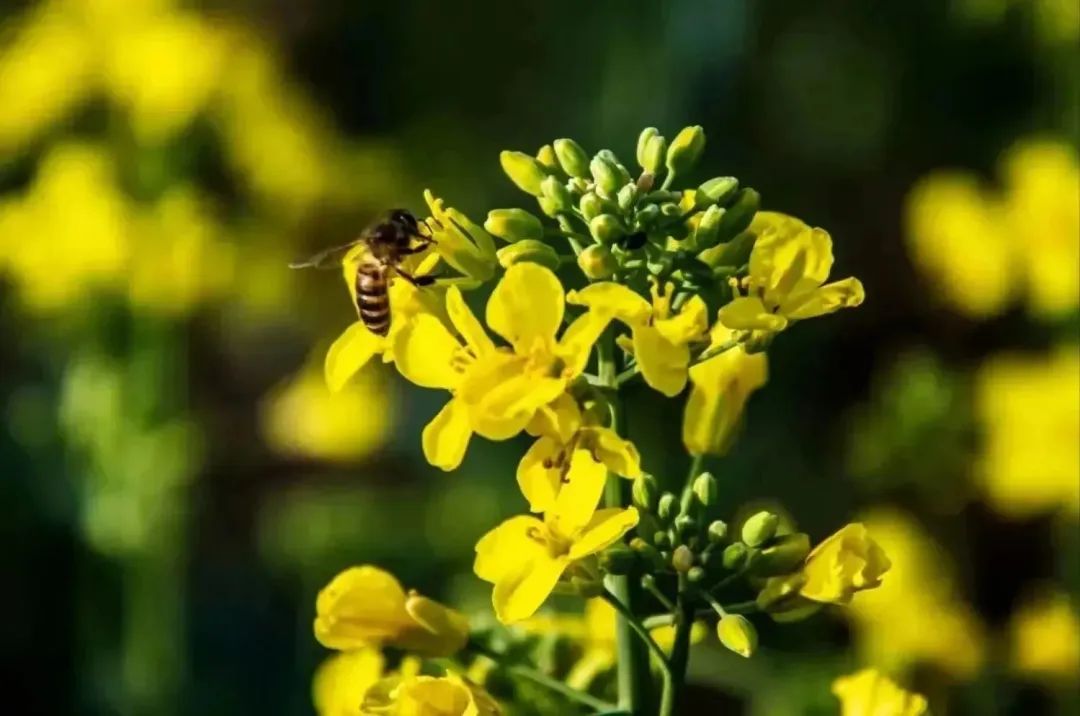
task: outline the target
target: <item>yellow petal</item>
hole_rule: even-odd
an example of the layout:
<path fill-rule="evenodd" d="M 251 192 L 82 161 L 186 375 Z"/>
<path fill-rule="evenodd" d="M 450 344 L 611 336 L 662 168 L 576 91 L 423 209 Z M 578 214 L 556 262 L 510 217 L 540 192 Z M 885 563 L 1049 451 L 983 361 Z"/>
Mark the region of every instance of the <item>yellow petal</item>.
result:
<path fill-rule="evenodd" d="M 662 335 L 657 328 L 650 326 L 640 326 L 633 330 L 633 349 L 641 372 L 647 384 L 667 396 L 672 397 L 679 394 L 685 385 L 690 358 L 689 347 L 685 344 L 673 344 Z"/>
<path fill-rule="evenodd" d="M 313 703 L 318 716 L 343 716 L 358 708 L 370 686 L 381 678 L 384 662 L 382 655 L 377 649 L 366 648 L 336 654 L 323 661 L 313 677 L 312 690 Z"/>
<path fill-rule="evenodd" d="M 600 427 L 588 428 L 588 433 L 590 440 L 589 444 L 595 456 L 613 473 L 626 478 L 635 479 L 641 475 L 640 456 L 633 443 L 620 437 L 616 432 L 608 428 Z"/>
<path fill-rule="evenodd" d="M 430 464 L 446 471 L 451 471 L 459 466 L 464 457 L 473 431 L 469 419 L 468 407 L 459 398 L 452 398 L 422 431 L 422 446 L 425 457 Z"/>
<path fill-rule="evenodd" d="M 842 308 L 859 306 L 865 298 L 864 288 L 857 278 L 847 278 L 821 287 L 799 298 L 797 303 L 790 299 L 781 306 L 781 310 L 789 320 L 800 320 L 832 313 Z"/>
<path fill-rule="evenodd" d="M 494 351 L 495 347 L 493 342 L 486 332 L 465 301 L 460 290 L 457 286 L 452 286 L 447 290 L 446 305 L 450 321 L 475 356 Z"/>
<path fill-rule="evenodd" d="M 579 291 L 571 291 L 566 299 L 570 304 L 583 305 L 592 310 L 610 314 L 617 319 L 630 326 L 644 325 L 652 315 L 652 307 L 648 300 L 621 284 L 610 282 L 598 282 L 585 287 Z"/>
<path fill-rule="evenodd" d="M 540 557 L 525 564 L 523 568 L 512 574 L 506 575 L 496 583 L 493 593 L 493 604 L 498 619 L 506 625 L 531 617 L 553 591 L 568 564 L 567 558 L 554 558 L 545 554 Z"/>
<path fill-rule="evenodd" d="M 639 518 L 636 508 L 631 507 L 626 509 L 614 508 L 609 508 L 598 510 L 571 547 L 569 554 L 570 560 L 576 560 L 599 552 L 613 544 L 630 530 L 637 525 Z"/>
<path fill-rule="evenodd" d="M 792 217 L 776 214 L 775 220 L 762 227 L 755 242 L 750 261 L 750 274 L 756 284 L 764 288 L 766 292 L 766 299 L 772 305 L 777 305 L 801 279 L 808 279 L 818 286 L 826 280 L 833 261 L 831 249 L 831 237 L 821 229 L 812 229 L 802 222 Z"/>
<path fill-rule="evenodd" d="M 760 298 L 748 296 L 736 298 L 721 308 L 718 314 L 718 320 L 726 327 L 737 330 L 754 330 L 781 331 L 787 324 L 786 319 L 770 312 Z"/>
<path fill-rule="evenodd" d="M 394 640 L 394 644 L 400 648 L 432 656 L 450 656 L 461 650 L 466 644 L 469 634 L 469 621 L 463 614 L 436 601 L 412 592 L 406 598 L 405 609 L 416 625 L 404 631 Z"/>
<path fill-rule="evenodd" d="M 572 456 L 570 465 L 553 508 L 546 516 L 553 530 L 562 536 L 568 538 L 587 524 L 595 511 L 603 492 L 608 470 L 600 463 L 596 462 L 589 450 L 577 449 Z"/>
<path fill-rule="evenodd" d="M 518 570 L 523 562 L 540 557 L 545 551 L 544 545 L 533 537 L 545 533 L 545 526 L 538 518 L 530 516 L 515 516 L 505 521 L 485 534 L 478 542 L 475 548 L 474 572 L 482 580 L 493 583 L 498 582 L 505 574 Z"/>
<path fill-rule="evenodd" d="M 566 378 L 571 379 L 581 374 L 586 369 L 592 348 L 611 320 L 605 313 L 590 310 L 573 321 L 567 328 L 559 342 L 557 353 L 566 366 L 561 373 Z"/>
<path fill-rule="evenodd" d="M 403 377 L 422 387 L 452 389 L 460 382 L 460 374 L 452 364 L 452 359 L 461 352 L 461 344 L 436 317 L 421 313 L 409 321 L 395 334 L 393 350 L 396 364 Z"/>
<path fill-rule="evenodd" d="M 692 388 L 685 409 L 682 435 L 684 444 L 692 455 L 714 454 L 719 455 L 725 453 L 739 423 L 745 403 L 751 392 L 764 385 L 767 379 L 767 359 L 764 353 L 749 355 L 739 346 L 691 368 L 689 372 Z"/>
<path fill-rule="evenodd" d="M 325 359 L 324 370 L 327 386 L 334 392 L 339 392 L 353 375 L 384 347 L 384 339 L 370 332 L 359 320 L 347 328 L 334 342 L 328 351 Z"/>
<path fill-rule="evenodd" d="M 704 339 L 708 331 L 708 309 L 703 299 L 695 295 L 686 301 L 679 313 L 673 317 L 655 321 L 655 326 L 668 341 L 675 344 L 683 344 Z"/>
<path fill-rule="evenodd" d="M 581 411 L 573 396 L 564 392 L 553 401 L 537 410 L 526 429 L 530 435 L 551 437 L 561 444 L 567 443 L 578 430 L 581 425 Z"/>
<path fill-rule="evenodd" d="M 546 268 L 534 263 L 520 263 L 511 266 L 495 288 L 487 305 L 486 319 L 490 328 L 508 341 L 518 353 L 524 355 L 538 347 L 554 347 L 556 334 L 562 322 L 564 311 L 564 290 L 554 273 Z"/>
<path fill-rule="evenodd" d="M 410 621 L 404 607 L 405 593 L 393 575 L 373 566 L 365 565 L 347 569 L 336 576 L 319 594 L 316 601 L 316 615 L 314 630 L 317 640 L 326 647 L 336 649 L 355 649 L 392 638 Z"/>
<path fill-rule="evenodd" d="M 924 696 L 903 690 L 889 679 L 873 669 L 865 669 L 855 674 L 839 678 L 832 684 L 832 690 L 841 702 L 841 716 L 922 716 L 928 712 L 928 705 Z"/>
<path fill-rule="evenodd" d="M 545 512 L 553 507 L 561 485 L 559 460 L 562 450 L 561 444 L 550 437 L 541 437 L 530 447 L 519 463 L 517 470 L 517 482 L 530 506 L 531 512 Z"/>
<path fill-rule="evenodd" d="M 425 190 L 424 195 L 430 209 L 434 222 L 429 222 L 434 230 L 435 250 L 449 265 L 462 274 L 483 281 L 489 279 L 493 274 L 495 265 L 494 244 L 490 237 L 470 236 L 467 230 L 459 223 L 462 215 L 455 210 L 446 208 L 443 199 L 434 197 L 430 191 Z M 491 252 L 489 256 L 485 251 L 488 241 L 491 241 Z"/>

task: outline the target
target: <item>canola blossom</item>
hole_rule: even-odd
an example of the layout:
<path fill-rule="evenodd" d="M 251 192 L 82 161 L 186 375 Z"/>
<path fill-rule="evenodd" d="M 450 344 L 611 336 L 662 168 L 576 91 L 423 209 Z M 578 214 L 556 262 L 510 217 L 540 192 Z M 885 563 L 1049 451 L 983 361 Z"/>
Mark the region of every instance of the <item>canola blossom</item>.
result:
<path fill-rule="evenodd" d="M 906 691 L 885 676 L 873 669 L 866 669 L 857 673 L 837 679 L 833 684 L 833 692 L 841 703 L 841 716 L 923 716 L 929 712 L 926 699 L 919 694 Z"/>
<path fill-rule="evenodd" d="M 634 173 L 607 148 L 590 155 L 573 139 L 560 138 L 536 152 L 503 151 L 499 162 L 511 182 L 537 203 L 539 215 L 522 208 L 494 208 L 481 223 L 426 191 L 432 247 L 410 258 L 412 270 L 434 280 L 422 288 L 391 278 L 392 319 L 387 337 L 374 336 L 359 322 L 349 327 L 326 354 L 326 381 L 336 392 L 377 355 L 417 387 L 444 392 L 447 401 L 421 432 L 419 442 L 426 461 L 445 472 L 457 470 L 477 435 L 492 442 L 528 435 L 514 474 L 524 509 L 479 536 L 472 567 L 476 577 L 490 585 L 494 625 L 471 630 L 465 616 L 432 600 L 404 591 L 391 575 L 369 565 L 344 571 L 323 590 L 316 603 L 315 635 L 326 647 L 347 651 L 391 647 L 442 660 L 413 663 L 372 683 L 373 668 L 362 673 L 361 713 L 485 715 L 503 708 L 482 688 L 489 678 L 543 690 L 559 714 L 571 709 L 673 716 L 680 711 L 691 646 L 713 631 L 721 646 L 745 658 L 755 659 L 759 640 L 754 621 L 764 615 L 780 622 L 803 618 L 827 604 L 847 606 L 887 578 L 891 562 L 863 524 L 851 523 L 811 550 L 809 535 L 781 527 L 778 514 L 758 511 L 734 531 L 723 518 L 737 513 L 706 461 L 727 451 L 743 429 L 745 408 L 770 377 L 765 348 L 791 325 L 863 303 L 864 287 L 855 277 L 829 282 L 834 253 L 830 234 L 785 214 L 759 211 L 761 195 L 730 177 L 715 177 L 694 188 L 674 188 L 701 157 L 706 135 L 701 127 L 686 127 L 669 142 L 652 127 L 639 137 Z M 625 408 L 630 390 L 652 391 L 681 404 L 681 424 L 662 425 Z M 572 642 L 573 664 L 564 673 L 540 668 L 534 653 L 518 641 L 523 633 Z M 667 439 L 683 443 L 691 469 L 651 461 L 645 447 Z M 554 594 L 591 599 L 584 618 L 551 613 Z M 856 714 L 856 686 L 842 685 L 846 713 Z M 355 264 L 358 254 L 347 256 L 344 276 L 353 300 Z M 513 707 L 517 687 L 496 692 Z M 659 674 L 655 689 L 641 688 Z"/>

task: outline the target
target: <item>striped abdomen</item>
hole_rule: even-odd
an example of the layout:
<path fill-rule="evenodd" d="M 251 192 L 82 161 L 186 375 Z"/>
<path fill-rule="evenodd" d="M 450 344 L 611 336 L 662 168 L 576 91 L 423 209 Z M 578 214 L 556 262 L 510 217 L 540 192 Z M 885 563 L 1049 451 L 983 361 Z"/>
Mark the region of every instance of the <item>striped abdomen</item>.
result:
<path fill-rule="evenodd" d="M 382 336 L 387 335 L 391 319 L 388 289 L 388 268 L 381 263 L 370 261 L 362 263 L 358 266 L 355 282 L 356 294 L 356 306 L 360 319 L 372 333 Z"/>

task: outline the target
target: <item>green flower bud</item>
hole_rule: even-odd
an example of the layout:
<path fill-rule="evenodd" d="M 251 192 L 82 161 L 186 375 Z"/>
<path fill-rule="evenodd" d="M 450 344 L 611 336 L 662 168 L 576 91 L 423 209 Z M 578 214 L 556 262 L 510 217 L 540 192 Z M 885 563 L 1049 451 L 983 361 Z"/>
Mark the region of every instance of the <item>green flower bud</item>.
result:
<path fill-rule="evenodd" d="M 695 208 L 703 208 L 724 203 L 734 195 L 738 188 L 739 182 L 735 177 L 716 177 L 701 184 L 695 193 Z"/>
<path fill-rule="evenodd" d="M 632 550 L 624 545 L 616 545 L 602 552 L 600 559 L 600 566 L 605 572 L 615 575 L 624 575 L 630 572 L 635 566 L 637 559 L 637 554 Z"/>
<path fill-rule="evenodd" d="M 657 547 L 662 549 L 672 546 L 672 541 L 668 532 L 663 530 L 657 530 L 653 536 L 653 542 Z"/>
<path fill-rule="evenodd" d="M 662 216 L 669 218 L 673 218 L 681 216 L 683 212 L 678 204 L 670 202 L 667 202 L 660 205 L 660 211 Z"/>
<path fill-rule="evenodd" d="M 675 521 L 675 528 L 679 535 L 684 537 L 693 532 L 696 527 L 696 521 L 689 515 L 684 514 L 677 517 Z"/>
<path fill-rule="evenodd" d="M 613 199 L 623 183 L 620 179 L 620 173 L 614 164 L 599 154 L 592 159 L 590 166 L 590 170 L 596 186 L 597 194 L 606 199 Z"/>
<path fill-rule="evenodd" d="M 622 211 L 627 212 L 634 206 L 637 198 L 637 188 L 635 184 L 626 184 L 617 192 L 617 204 Z"/>
<path fill-rule="evenodd" d="M 713 268 L 724 267 L 739 267 L 747 263 L 756 239 L 756 235 L 748 231 L 744 231 L 736 236 L 730 241 L 716 245 L 701 252 L 698 257 L 702 261 Z M 719 226 L 717 226 L 713 241 L 720 239 Z M 722 209 L 717 210 L 722 213 L 726 211 Z"/>
<path fill-rule="evenodd" d="M 579 267 L 589 280 L 602 280 L 612 276 L 618 266 L 617 260 L 612 253 L 606 246 L 594 244 L 586 247 L 579 255 L 577 261 Z"/>
<path fill-rule="evenodd" d="M 510 243 L 522 240 L 540 240 L 543 236 L 543 226 L 539 218 L 524 210 L 515 208 L 508 209 L 498 209 L 490 211 L 484 223 L 484 228 L 491 234 Z"/>
<path fill-rule="evenodd" d="M 678 501 L 674 494 L 669 492 L 665 492 L 660 496 L 657 513 L 661 520 L 667 521 L 673 518 L 678 507 Z"/>
<path fill-rule="evenodd" d="M 655 174 L 648 172 L 643 172 L 638 178 L 635 184 L 639 195 L 646 194 L 651 191 L 654 185 L 656 177 Z"/>
<path fill-rule="evenodd" d="M 545 215 L 556 219 L 563 211 L 563 207 L 562 203 L 553 200 L 546 196 L 537 197 L 537 202 L 541 210 Z"/>
<path fill-rule="evenodd" d="M 697 162 L 703 151 L 705 143 L 705 134 L 702 126 L 691 126 L 685 128 L 678 133 L 667 150 L 666 163 L 669 172 L 674 175 L 684 173 L 692 168 Z"/>
<path fill-rule="evenodd" d="M 750 621 L 741 615 L 733 614 L 725 614 L 719 621 L 717 625 L 717 634 L 720 641 L 726 648 L 743 657 L 749 658 L 757 648 L 758 640 L 757 632 Z"/>
<path fill-rule="evenodd" d="M 667 150 L 667 144 L 664 137 L 658 135 L 650 138 L 646 145 L 644 152 L 643 159 L 641 163 L 646 172 L 654 175 L 658 174 L 662 171 Z"/>
<path fill-rule="evenodd" d="M 646 148 L 650 140 L 659 134 L 655 127 L 646 127 L 639 135 L 636 146 L 636 160 L 640 166 L 648 171 L 646 164 Z"/>
<path fill-rule="evenodd" d="M 587 192 L 582 197 L 579 203 L 579 209 L 586 221 L 590 221 L 594 218 L 603 213 L 605 208 L 603 200 L 593 192 Z"/>
<path fill-rule="evenodd" d="M 629 542 L 631 550 L 645 558 L 651 564 L 654 569 L 663 569 L 666 567 L 664 559 L 658 550 L 653 546 L 640 537 L 635 537 Z"/>
<path fill-rule="evenodd" d="M 544 198 L 549 200 L 557 213 L 564 213 L 572 210 L 574 202 L 572 195 L 566 185 L 555 176 L 547 176 L 541 184 L 541 190 Z"/>
<path fill-rule="evenodd" d="M 647 227 L 654 225 L 656 221 L 660 218 L 660 208 L 655 204 L 649 204 L 637 210 L 636 217 L 636 221 L 640 226 Z"/>
<path fill-rule="evenodd" d="M 738 192 L 734 201 L 726 210 L 720 220 L 717 230 L 719 242 L 727 242 L 748 228 L 755 214 L 760 207 L 760 194 L 752 188 L 744 188 Z"/>
<path fill-rule="evenodd" d="M 758 576 L 775 576 L 787 574 L 799 567 L 804 561 L 809 553 L 811 548 L 809 536 L 801 533 L 778 536 L 773 543 L 756 554 L 749 565 L 752 573 Z"/>
<path fill-rule="evenodd" d="M 706 575 L 706 571 L 700 566 L 693 566 L 687 573 L 687 579 L 692 583 L 699 583 L 705 579 Z"/>
<path fill-rule="evenodd" d="M 539 149 L 536 155 L 537 160 L 549 171 L 559 171 L 560 167 L 554 150 L 551 145 L 547 144 Z"/>
<path fill-rule="evenodd" d="M 500 265 L 505 268 L 518 263 L 527 262 L 537 263 L 553 270 L 559 266 L 559 257 L 556 251 L 548 244 L 538 240 L 525 239 L 506 246 L 496 252 L 496 256 Z"/>
<path fill-rule="evenodd" d="M 779 523 L 779 517 L 774 513 L 767 511 L 761 511 L 748 518 L 742 527 L 741 532 L 742 542 L 751 547 L 757 547 L 769 541 L 775 536 Z"/>
<path fill-rule="evenodd" d="M 632 488 L 632 498 L 634 505 L 645 512 L 652 512 L 656 507 L 659 495 L 659 488 L 656 480 L 652 475 L 644 474 L 635 479 Z"/>
<path fill-rule="evenodd" d="M 643 574 L 640 581 L 642 588 L 650 591 L 656 588 L 657 586 L 655 578 L 652 574 Z"/>
<path fill-rule="evenodd" d="M 542 196 L 541 184 L 548 175 L 543 166 L 537 159 L 519 151 L 501 151 L 500 156 L 500 163 L 504 172 L 517 187 L 523 191 L 537 197 Z"/>
<path fill-rule="evenodd" d="M 707 533 L 709 541 L 714 544 L 720 544 L 726 539 L 728 531 L 728 526 L 723 520 L 715 520 L 708 526 Z"/>
<path fill-rule="evenodd" d="M 678 572 L 682 573 L 686 573 L 692 568 L 694 560 L 694 554 L 686 545 L 679 545 L 673 552 L 671 560 L 672 567 Z"/>
<path fill-rule="evenodd" d="M 722 555 L 722 563 L 725 568 L 729 570 L 736 570 L 742 567 L 746 560 L 748 555 L 748 549 L 743 543 L 734 543 L 727 546 Z"/>
<path fill-rule="evenodd" d="M 589 189 L 589 183 L 585 179 L 574 177 L 568 181 L 567 185 L 571 192 L 573 194 L 579 197 L 583 196 Z"/>
<path fill-rule="evenodd" d="M 589 226 L 590 232 L 595 239 L 602 243 L 608 244 L 612 243 L 621 237 L 626 233 L 621 223 L 617 217 L 611 214 L 600 214 L 589 221 Z"/>
<path fill-rule="evenodd" d="M 698 476 L 695 480 L 692 487 L 695 496 L 700 503 L 705 507 L 709 507 L 715 504 L 718 500 L 718 485 L 715 477 L 711 473 L 705 472 Z"/>
<path fill-rule="evenodd" d="M 707 249 L 715 245 L 718 240 L 718 234 L 720 222 L 726 210 L 715 205 L 707 208 L 700 216 L 694 231 L 693 245 L 697 250 Z"/>
<path fill-rule="evenodd" d="M 632 178 L 629 172 L 616 155 L 610 149 L 602 149 L 596 155 L 608 162 L 615 169 L 619 176 L 619 187 L 632 182 Z"/>
<path fill-rule="evenodd" d="M 581 146 L 572 139 L 564 138 L 554 140 L 554 152 L 563 171 L 570 176 L 584 179 L 590 176 L 590 167 L 589 157 Z"/>

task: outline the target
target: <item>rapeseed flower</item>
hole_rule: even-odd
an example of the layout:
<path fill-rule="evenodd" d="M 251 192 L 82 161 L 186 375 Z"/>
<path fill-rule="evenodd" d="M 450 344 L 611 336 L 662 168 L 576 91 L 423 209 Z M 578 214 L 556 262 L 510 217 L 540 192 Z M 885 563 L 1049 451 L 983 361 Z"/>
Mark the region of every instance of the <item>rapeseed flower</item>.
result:
<path fill-rule="evenodd" d="M 498 716 L 502 712 L 497 702 L 482 688 L 452 672 L 448 672 L 444 677 L 417 675 L 391 677 L 376 684 L 368 690 L 360 707 L 360 713 L 365 715 L 408 716 Z"/>
<path fill-rule="evenodd" d="M 865 669 L 854 674 L 836 679 L 833 684 L 832 691 L 841 702 L 841 716 L 922 716 L 928 713 L 927 700 L 921 695 L 906 691 L 874 669 Z"/>
<path fill-rule="evenodd" d="M 338 653 L 327 658 L 317 669 L 312 682 L 312 700 L 318 716 L 352 716 L 356 714 L 369 688 L 382 679 L 384 662 L 382 654 L 376 648 L 364 648 L 356 650 Z"/>
<path fill-rule="evenodd" d="M 1012 667 L 1019 673 L 1052 681 L 1075 681 L 1080 673 L 1080 624 L 1074 604 L 1066 592 L 1048 591 L 1026 599 L 1013 614 L 1010 624 L 1010 646 Z"/>

